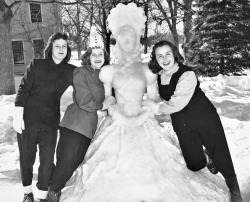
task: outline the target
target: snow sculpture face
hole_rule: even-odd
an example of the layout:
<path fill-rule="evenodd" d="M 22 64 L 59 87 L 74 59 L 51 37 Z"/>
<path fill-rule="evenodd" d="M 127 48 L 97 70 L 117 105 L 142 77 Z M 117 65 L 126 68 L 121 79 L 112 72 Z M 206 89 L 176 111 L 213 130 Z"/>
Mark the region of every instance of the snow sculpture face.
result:
<path fill-rule="evenodd" d="M 91 67 L 94 69 L 100 69 L 104 63 L 105 61 L 104 57 L 104 53 L 103 49 L 99 48 L 94 48 L 93 47 L 92 52 L 90 56 Z"/>
<path fill-rule="evenodd" d="M 138 42 L 137 41 L 137 37 L 136 32 L 133 27 L 129 26 L 123 26 L 119 31 L 119 33 L 117 37 L 117 42 L 121 50 L 122 51 L 126 53 L 133 53 L 137 50 L 137 46 Z"/>
<path fill-rule="evenodd" d="M 156 59 L 158 63 L 164 70 L 168 70 L 172 68 L 175 63 L 174 55 L 172 49 L 167 45 L 166 45 L 156 48 L 155 52 L 156 58 Z"/>
<path fill-rule="evenodd" d="M 57 39 L 59 40 L 55 40 L 52 47 L 52 57 L 55 63 L 58 64 L 66 57 L 67 53 L 67 41 L 63 39 Z"/>

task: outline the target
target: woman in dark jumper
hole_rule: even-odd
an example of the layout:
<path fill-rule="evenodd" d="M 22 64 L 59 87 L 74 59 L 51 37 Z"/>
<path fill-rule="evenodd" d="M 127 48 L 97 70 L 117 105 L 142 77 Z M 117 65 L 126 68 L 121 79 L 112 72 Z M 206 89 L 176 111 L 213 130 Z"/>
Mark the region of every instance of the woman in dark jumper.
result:
<path fill-rule="evenodd" d="M 24 197 L 23 202 L 33 202 L 34 198 L 32 188 L 33 166 L 36 158 L 37 144 L 39 148 L 39 153 L 40 163 L 38 171 L 38 179 L 37 186 L 38 190 L 35 202 L 46 202 L 49 183 L 55 166 L 53 162 L 57 139 L 57 132 L 60 119 L 60 100 L 62 95 L 73 82 L 73 72 L 76 67 L 67 63 L 70 59 L 71 55 L 71 51 L 68 45 L 67 35 L 62 33 L 55 33 L 49 38 L 45 52 L 45 59 L 33 59 L 26 71 L 20 85 L 16 96 L 15 105 L 15 113 L 13 123 L 13 127 L 17 132 L 17 136 L 20 155 L 20 162 L 22 182 L 24 189 Z"/>
<path fill-rule="evenodd" d="M 164 101 L 157 104 L 151 101 L 146 100 L 143 105 L 153 107 L 155 114 L 168 114 L 171 116 L 173 128 L 177 135 L 184 158 L 188 168 L 193 171 L 198 171 L 207 166 L 210 171 L 215 174 L 219 171 L 224 177 L 227 185 L 230 191 L 232 202 L 242 202 L 242 199 L 232 160 L 221 121 L 219 116 L 215 108 L 199 87 L 200 83 L 191 68 L 182 64 L 183 60 L 176 46 L 167 41 L 160 41 L 154 45 L 151 55 L 151 59 L 149 63 L 149 67 L 153 73 L 158 74 L 158 79 L 157 79 L 159 94 Z M 202 150 L 204 146 L 206 150 Z"/>

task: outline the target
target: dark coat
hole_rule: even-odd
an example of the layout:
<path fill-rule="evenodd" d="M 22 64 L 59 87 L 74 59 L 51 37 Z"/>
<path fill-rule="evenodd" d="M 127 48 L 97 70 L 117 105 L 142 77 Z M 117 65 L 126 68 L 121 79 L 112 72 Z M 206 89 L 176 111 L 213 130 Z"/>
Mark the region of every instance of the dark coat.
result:
<path fill-rule="evenodd" d="M 76 68 L 74 72 L 73 87 L 74 87 L 73 98 L 73 103 L 68 106 L 63 118 L 59 126 L 65 127 L 84 135 L 89 138 L 92 139 L 92 138 L 96 131 L 98 121 L 97 110 L 102 109 L 103 106 L 102 103 L 104 100 L 105 96 L 103 83 L 99 80 L 99 74 L 100 70 L 96 69 L 96 70 L 89 66 L 83 66 L 85 67 Z"/>
<path fill-rule="evenodd" d="M 181 110 L 170 115 L 172 120 L 172 124 L 175 132 L 185 132 L 201 127 L 205 128 L 212 127 L 221 127 L 221 124 L 219 116 L 217 113 L 216 109 L 211 102 L 200 88 L 200 84 L 197 78 L 197 84 L 194 92 L 188 104 Z M 161 80 L 159 75 L 158 80 L 159 94 L 164 100 L 169 101 L 175 90 L 180 77 L 184 72 L 193 70 L 185 65 L 179 64 L 179 70 L 172 75 L 169 85 L 161 85 Z"/>
<path fill-rule="evenodd" d="M 15 102 L 15 106 L 20 106 L 24 107 L 24 118 L 25 128 L 28 128 L 36 130 L 57 130 L 60 120 L 60 101 L 61 97 L 66 90 L 73 82 L 73 73 L 75 66 L 67 63 L 63 61 L 59 64 L 55 64 L 52 58 L 47 59 L 35 59 L 31 61 L 30 65 L 25 73 L 18 90 Z"/>

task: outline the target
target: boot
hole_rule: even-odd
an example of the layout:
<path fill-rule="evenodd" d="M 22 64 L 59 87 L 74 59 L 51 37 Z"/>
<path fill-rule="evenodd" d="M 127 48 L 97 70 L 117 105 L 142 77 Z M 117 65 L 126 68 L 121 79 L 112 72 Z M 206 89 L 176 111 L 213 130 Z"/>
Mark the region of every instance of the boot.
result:
<path fill-rule="evenodd" d="M 204 154 L 206 158 L 207 162 L 207 165 L 206 166 L 211 173 L 213 174 L 217 174 L 218 172 L 218 170 L 215 165 L 210 153 L 206 150 L 208 149 L 204 149 Z"/>
<path fill-rule="evenodd" d="M 41 199 L 37 198 L 36 197 L 35 202 L 47 202 L 47 199 Z"/>
<path fill-rule="evenodd" d="M 229 189 L 231 197 L 231 202 L 243 202 L 243 198 L 242 200 L 240 189 L 239 186 L 236 175 L 235 177 L 233 177 L 225 178 L 226 183 Z"/>
<path fill-rule="evenodd" d="M 24 194 L 24 197 L 23 202 L 34 202 L 34 197 L 32 192 L 28 194 Z"/>
<path fill-rule="evenodd" d="M 54 191 L 50 189 L 48 192 L 47 198 L 47 202 L 59 202 L 61 194 L 61 191 L 57 192 Z"/>

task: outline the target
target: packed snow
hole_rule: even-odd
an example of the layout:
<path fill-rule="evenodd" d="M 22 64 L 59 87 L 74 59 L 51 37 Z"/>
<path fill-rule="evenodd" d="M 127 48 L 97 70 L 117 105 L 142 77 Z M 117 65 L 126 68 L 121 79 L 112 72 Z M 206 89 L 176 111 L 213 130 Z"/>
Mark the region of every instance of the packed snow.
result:
<path fill-rule="evenodd" d="M 206 94 L 217 108 L 221 118 L 225 131 L 230 150 L 244 201 L 249 202 L 250 198 L 250 128 L 250 72 L 246 71 L 246 76 L 224 76 L 220 75 L 216 77 L 198 77 L 201 83 L 201 87 Z M 21 201 L 23 196 L 19 164 L 19 155 L 16 138 L 16 134 L 12 126 L 15 95 L 2 95 L 0 98 L 0 202 L 12 202 Z M 206 168 L 201 171 L 195 173 L 187 170 L 181 155 L 175 155 L 180 151 L 178 147 L 178 142 L 177 143 L 164 148 L 171 161 L 179 162 L 180 167 L 175 169 L 182 169 L 181 174 L 167 175 L 169 184 L 171 188 L 167 194 L 174 195 L 176 202 L 186 202 L 187 193 L 193 196 L 194 202 L 196 197 L 201 201 L 207 202 L 216 201 L 216 197 L 223 196 L 222 201 L 229 201 L 229 197 L 228 190 L 225 184 L 224 180 L 220 174 L 213 176 Z M 72 194 L 68 190 L 74 190 L 75 181 L 80 180 L 75 177 L 80 176 L 79 173 L 72 177 L 63 191 L 63 201 L 74 202 Z M 62 97 L 61 105 L 62 116 L 68 104 L 72 103 L 72 88 L 69 88 Z M 107 186 L 95 184 L 95 181 L 90 181 L 91 186 L 105 187 L 104 192 L 102 189 L 102 194 L 110 187 L 116 187 L 116 191 L 127 192 L 124 189 L 126 182 L 111 185 L 107 183 Z M 164 117 L 159 117 L 161 124 L 160 130 L 164 133 L 164 130 L 171 134 L 174 141 L 175 135 L 170 123 L 164 121 Z M 34 167 L 33 189 L 36 188 L 38 160 L 38 157 Z M 19 85 L 21 77 L 16 77 L 16 86 Z M 103 202 L 108 201 L 104 194 Z M 74 64 L 79 65 L 79 61 L 73 61 Z M 101 152 L 106 152 L 106 148 L 103 147 Z M 151 187 L 155 188 L 160 185 L 155 184 Z M 186 191 L 183 192 L 178 190 L 184 190 L 183 187 L 186 187 Z M 132 194 L 126 196 L 131 199 Z M 92 160 L 98 160 L 98 156 Z M 77 169 L 78 173 L 83 169 Z M 136 190 L 130 190 L 133 194 Z M 78 185 L 77 189 L 82 189 Z M 125 197 L 124 201 L 131 201 L 126 199 Z M 96 164 L 99 162 L 91 162 Z M 188 180 L 183 180 L 184 177 Z M 158 179 L 157 183 L 161 182 Z"/>

